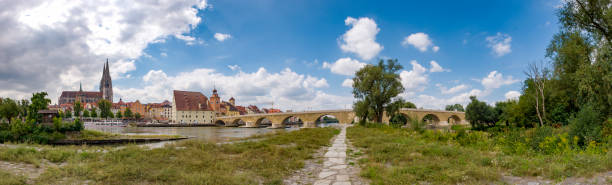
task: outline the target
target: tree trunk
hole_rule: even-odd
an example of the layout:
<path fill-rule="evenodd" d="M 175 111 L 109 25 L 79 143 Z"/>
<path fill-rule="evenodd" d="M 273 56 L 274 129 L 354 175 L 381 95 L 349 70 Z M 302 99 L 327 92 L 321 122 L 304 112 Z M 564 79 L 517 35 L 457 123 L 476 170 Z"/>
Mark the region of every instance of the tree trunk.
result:
<path fill-rule="evenodd" d="M 537 115 L 540 123 L 540 127 L 544 126 L 543 125 L 543 122 L 542 117 L 540 113 L 539 106 L 539 98 L 537 94 L 535 96 L 536 104 L 535 106 Z"/>

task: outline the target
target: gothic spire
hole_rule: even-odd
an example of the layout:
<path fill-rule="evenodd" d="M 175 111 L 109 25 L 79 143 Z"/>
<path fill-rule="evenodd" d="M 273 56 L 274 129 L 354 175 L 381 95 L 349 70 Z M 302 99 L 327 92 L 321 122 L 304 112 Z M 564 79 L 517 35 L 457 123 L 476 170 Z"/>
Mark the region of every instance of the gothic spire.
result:
<path fill-rule="evenodd" d="M 79 91 L 82 92 L 83 91 L 82 88 L 82 83 L 80 81 L 80 87 Z"/>
<path fill-rule="evenodd" d="M 104 73 L 107 74 L 109 73 L 109 66 L 108 57 L 105 65 Z"/>

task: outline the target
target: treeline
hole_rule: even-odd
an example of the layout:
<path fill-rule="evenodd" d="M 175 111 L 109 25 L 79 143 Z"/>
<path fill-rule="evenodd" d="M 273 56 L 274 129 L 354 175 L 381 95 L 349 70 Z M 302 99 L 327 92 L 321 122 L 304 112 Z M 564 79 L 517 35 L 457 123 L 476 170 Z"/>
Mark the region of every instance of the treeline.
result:
<path fill-rule="evenodd" d="M 598 142 L 610 135 L 612 122 L 612 46 L 610 42 L 612 38 L 612 12 L 610 8 L 610 1 L 596 1 L 579 0 L 575 1 L 568 1 L 558 12 L 559 20 L 561 24 L 561 31 L 554 36 L 546 51 L 547 61 L 531 63 L 525 73 L 529 77 L 523 82 L 522 95 L 517 99 L 498 102 L 494 106 L 490 106 L 483 102 L 479 101 L 475 97 L 471 97 L 471 102 L 466 108 L 466 117 L 475 129 L 485 129 L 499 124 L 518 127 L 556 127 L 569 126 L 570 137 L 579 139 L 579 143 L 583 145 L 592 141 Z"/>
<path fill-rule="evenodd" d="M 45 125 L 41 124 L 42 120 L 42 115 L 38 114 L 38 111 L 48 109 L 51 100 L 46 98 L 47 94 L 46 92 L 41 92 L 37 93 L 34 93 L 29 101 L 25 100 L 16 101 L 8 98 L 0 98 L 0 143 L 9 142 L 46 143 L 56 140 L 65 138 L 66 132 L 81 131 L 84 127 L 82 122 L 80 119 L 76 119 L 72 122 L 63 122 L 61 118 L 53 118 L 53 125 Z"/>

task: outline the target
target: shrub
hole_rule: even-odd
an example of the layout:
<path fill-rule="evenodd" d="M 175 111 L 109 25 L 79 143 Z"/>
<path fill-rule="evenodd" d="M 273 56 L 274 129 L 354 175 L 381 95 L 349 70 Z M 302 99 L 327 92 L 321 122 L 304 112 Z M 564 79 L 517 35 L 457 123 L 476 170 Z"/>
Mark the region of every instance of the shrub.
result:
<path fill-rule="evenodd" d="M 571 138 L 578 137 L 578 145 L 583 146 L 583 147 L 587 145 L 593 141 L 598 142 L 602 140 L 602 126 L 603 120 L 602 120 L 599 112 L 592 107 L 594 106 L 588 104 L 583 106 L 576 116 L 570 119 L 570 134 L 569 132 Z"/>
<path fill-rule="evenodd" d="M 415 118 L 410 119 L 411 127 L 411 129 L 420 133 L 423 133 L 425 129 L 424 126 L 427 124 L 424 121 L 420 120 L 415 117 Z"/>

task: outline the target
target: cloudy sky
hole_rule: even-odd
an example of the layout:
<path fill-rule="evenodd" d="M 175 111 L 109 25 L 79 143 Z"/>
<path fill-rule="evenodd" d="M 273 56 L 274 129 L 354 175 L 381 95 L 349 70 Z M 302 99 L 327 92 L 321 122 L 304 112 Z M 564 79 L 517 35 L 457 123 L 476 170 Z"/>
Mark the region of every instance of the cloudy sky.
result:
<path fill-rule="evenodd" d="M 85 90 L 97 91 L 104 62 L 109 58 L 116 100 L 150 102 L 158 102 L 172 99 L 172 90 L 200 91 L 209 96 L 215 85 L 224 100 L 234 96 L 238 104 L 298 110 L 350 108 L 353 101 L 351 88 L 353 73 L 364 65 L 374 63 L 381 59 L 397 59 L 404 67 L 400 74 L 405 91 L 401 96 L 420 107 L 437 109 L 456 103 L 466 104 L 471 94 L 490 103 L 518 96 L 525 76 L 523 72 L 529 62 L 546 60 L 544 50 L 559 26 L 555 14 L 560 0 L 498 1 L 419 1 L 411 2 L 381 1 L 279 1 L 269 0 L 247 1 L 158 0 L 152 1 L 90 1 L 56 0 L 46 1 L 25 0 L 21 1 L 0 1 L 0 97 L 29 98 L 32 92 L 47 91 L 54 104 L 62 90 L 77 90 L 81 81 Z"/>

